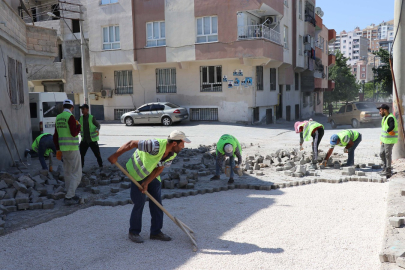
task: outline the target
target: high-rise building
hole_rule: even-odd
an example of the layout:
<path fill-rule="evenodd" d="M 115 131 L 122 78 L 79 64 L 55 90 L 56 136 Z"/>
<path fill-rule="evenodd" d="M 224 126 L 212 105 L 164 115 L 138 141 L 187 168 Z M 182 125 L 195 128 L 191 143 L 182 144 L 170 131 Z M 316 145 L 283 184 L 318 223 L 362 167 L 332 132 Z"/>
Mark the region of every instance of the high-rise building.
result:
<path fill-rule="evenodd" d="M 329 44 L 329 48 L 332 53 L 335 53 L 338 49 L 348 60 L 348 64 L 351 65 L 366 57 L 368 52 L 369 42 L 366 38 L 361 35 L 362 32 L 357 28 L 354 30 L 349 32 L 343 31 L 336 38 L 336 42 Z"/>

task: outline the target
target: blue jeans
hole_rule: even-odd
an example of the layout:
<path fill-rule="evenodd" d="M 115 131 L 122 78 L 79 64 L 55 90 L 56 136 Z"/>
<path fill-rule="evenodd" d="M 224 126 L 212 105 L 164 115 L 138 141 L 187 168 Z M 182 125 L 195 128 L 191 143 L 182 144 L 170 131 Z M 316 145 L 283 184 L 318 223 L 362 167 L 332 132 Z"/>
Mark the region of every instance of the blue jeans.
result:
<path fill-rule="evenodd" d="M 38 145 L 38 153 L 40 164 L 41 162 L 42 169 L 47 170 L 48 170 L 48 168 L 45 161 L 44 155 L 47 149 L 52 149 L 53 152 L 56 153 L 56 149 L 53 140 L 53 136 L 51 135 L 46 135 L 41 138 Z M 51 162 L 52 157 L 49 157 Z M 52 153 L 49 154 L 52 155 Z"/>
<path fill-rule="evenodd" d="M 231 156 L 230 158 L 229 156 L 231 168 L 230 177 L 231 178 L 235 177 L 234 176 L 235 160 L 233 156 Z M 222 165 L 222 161 L 220 165 L 220 159 L 219 161 L 218 156 L 217 154 L 216 161 L 216 175 L 219 176 L 220 174 L 221 169 Z"/>
<path fill-rule="evenodd" d="M 130 219 L 130 225 L 129 232 L 138 236 L 141 231 L 142 227 L 142 215 L 146 199 L 146 195 L 141 192 L 135 184 L 131 182 L 131 199 L 134 205 L 132 211 Z M 163 226 L 163 212 L 156 204 L 149 200 L 149 206 L 151 217 L 151 222 L 150 235 L 156 235 L 160 233 Z M 155 178 L 148 186 L 148 192 L 162 205 L 161 194 L 161 184 L 159 180 Z M 137 183 L 142 184 L 144 180 Z"/>
<path fill-rule="evenodd" d="M 348 149 L 348 158 L 347 165 L 350 166 L 354 165 L 354 152 L 355 150 L 362 140 L 362 134 L 361 136 L 360 132 L 358 137 L 354 142 L 354 143 L 352 147 Z"/>

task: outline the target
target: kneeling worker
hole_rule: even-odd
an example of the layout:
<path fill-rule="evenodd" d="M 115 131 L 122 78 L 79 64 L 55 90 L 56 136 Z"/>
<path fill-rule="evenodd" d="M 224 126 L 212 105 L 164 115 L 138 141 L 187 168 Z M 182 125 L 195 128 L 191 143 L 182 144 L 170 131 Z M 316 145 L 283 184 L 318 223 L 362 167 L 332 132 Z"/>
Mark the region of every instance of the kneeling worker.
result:
<path fill-rule="evenodd" d="M 161 205 L 161 181 L 159 176 L 165 167 L 169 167 L 176 156 L 184 147 L 184 143 L 190 143 L 190 141 L 183 132 L 176 130 L 171 133 L 167 139 L 137 140 L 130 141 L 121 147 L 112 155 L 108 159 L 112 164 L 116 163 L 119 156 L 128 151 L 137 148 L 133 155 L 126 164 L 126 168 L 131 176 L 140 183 L 143 189 L 141 190 L 131 181 L 131 199 L 134 205 L 132 211 L 130 219 L 129 238 L 132 242 L 143 243 L 143 238 L 139 235 L 142 227 L 142 214 L 146 198 L 145 191 L 149 192 Z M 150 201 L 149 206 L 151 217 L 150 239 L 165 241 L 171 241 L 170 237 L 161 232 L 163 225 L 163 211 L 157 205 Z"/>
<path fill-rule="evenodd" d="M 234 176 L 235 161 L 235 157 L 239 158 L 238 159 L 238 165 L 235 167 L 238 168 L 242 162 L 242 158 L 241 154 L 242 154 L 241 146 L 239 142 L 235 137 L 231 135 L 226 134 L 222 135 L 217 144 L 216 153 L 217 157 L 216 158 L 216 174 L 209 180 L 220 180 L 220 172 L 225 156 L 229 157 L 230 161 L 230 178 L 228 182 L 230 184 L 234 182 L 233 176 Z"/>
<path fill-rule="evenodd" d="M 45 161 L 45 157 L 49 157 L 49 171 L 52 172 L 52 152 L 56 154 L 56 149 L 55 145 L 53 141 L 53 135 L 48 133 L 43 133 L 36 138 L 32 144 L 32 150 L 26 149 L 24 155 L 26 158 L 29 153 L 32 157 L 34 154 L 38 154 L 41 165 L 43 170 L 48 170 L 48 168 Z"/>
<path fill-rule="evenodd" d="M 311 136 L 313 140 L 312 145 L 312 165 L 315 169 L 318 158 L 318 153 L 319 145 L 324 135 L 324 126 L 321 124 L 311 119 L 309 119 L 309 121 L 300 122 L 296 122 L 295 125 L 295 129 L 296 133 L 300 133 L 300 150 L 304 150 L 303 149 L 302 145 L 304 141 L 310 141 Z"/>
<path fill-rule="evenodd" d="M 326 167 L 327 162 L 331 155 L 336 145 L 343 147 L 345 147 L 344 152 L 349 154 L 348 155 L 347 166 L 353 166 L 354 164 L 354 152 L 357 147 L 361 141 L 362 139 L 362 135 L 358 132 L 354 130 L 346 130 L 342 131 L 337 134 L 333 134 L 330 139 L 330 143 L 331 145 L 329 151 L 328 151 L 323 163 Z"/>

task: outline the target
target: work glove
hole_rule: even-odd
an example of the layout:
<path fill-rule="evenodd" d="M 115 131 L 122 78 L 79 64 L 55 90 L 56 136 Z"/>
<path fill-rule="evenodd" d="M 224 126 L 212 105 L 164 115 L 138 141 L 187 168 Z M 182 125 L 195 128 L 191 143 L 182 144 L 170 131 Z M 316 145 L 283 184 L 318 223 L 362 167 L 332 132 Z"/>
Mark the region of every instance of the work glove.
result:
<path fill-rule="evenodd" d="M 97 130 L 95 131 L 98 136 L 99 134 L 99 130 Z"/>
<path fill-rule="evenodd" d="M 344 153 L 348 153 L 350 151 L 346 148 L 344 148 Z"/>
<path fill-rule="evenodd" d="M 324 165 L 326 168 L 327 164 L 327 160 L 323 160 L 319 165 L 319 166 Z"/>
<path fill-rule="evenodd" d="M 52 172 L 53 170 L 52 166 L 49 167 L 49 172 Z"/>
<path fill-rule="evenodd" d="M 390 134 L 388 135 L 395 136 L 395 132 L 393 131 L 391 131 L 387 133 Z"/>
<path fill-rule="evenodd" d="M 59 149 L 56 154 L 56 158 L 59 160 L 62 160 L 62 153 Z"/>

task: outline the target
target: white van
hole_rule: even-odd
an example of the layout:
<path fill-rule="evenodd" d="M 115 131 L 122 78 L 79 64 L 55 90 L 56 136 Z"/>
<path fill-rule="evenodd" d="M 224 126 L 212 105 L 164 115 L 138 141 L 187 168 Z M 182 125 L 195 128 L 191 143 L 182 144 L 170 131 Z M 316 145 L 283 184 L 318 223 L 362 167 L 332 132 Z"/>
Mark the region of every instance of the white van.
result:
<path fill-rule="evenodd" d="M 30 108 L 30 114 L 31 118 L 32 132 L 33 140 L 38 136 L 43 133 L 47 133 L 54 134 L 56 116 L 63 111 L 63 102 L 67 97 L 66 93 L 62 92 L 29 92 Z"/>

